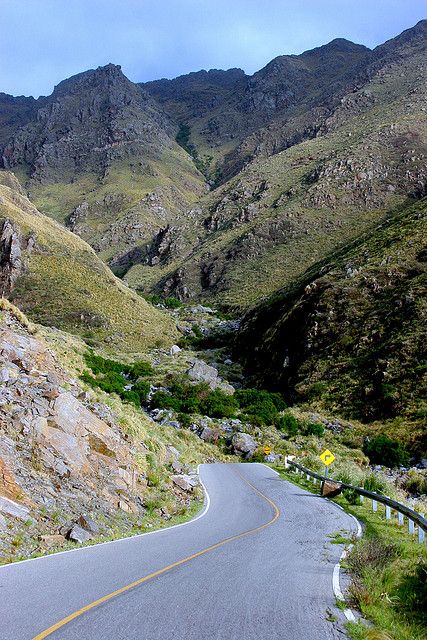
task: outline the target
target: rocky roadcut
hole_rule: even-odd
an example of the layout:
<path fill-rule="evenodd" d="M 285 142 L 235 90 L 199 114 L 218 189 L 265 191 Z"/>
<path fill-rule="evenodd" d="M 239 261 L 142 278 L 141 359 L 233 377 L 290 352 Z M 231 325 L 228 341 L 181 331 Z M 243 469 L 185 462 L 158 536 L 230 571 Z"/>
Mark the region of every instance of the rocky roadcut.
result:
<path fill-rule="evenodd" d="M 136 520 L 128 520 L 128 513 L 141 518 L 147 513 L 147 476 L 137 467 L 138 456 L 146 455 L 147 449 L 142 442 L 131 442 L 118 423 L 116 415 L 104 404 L 92 401 L 76 379 L 71 378 L 59 364 L 42 339 L 29 333 L 13 316 L 5 313 L 0 326 L 0 526 L 1 555 L 7 556 L 14 539 L 17 554 L 60 545 L 68 539 L 84 543 L 100 531 L 85 514 L 91 513 L 105 522 L 104 534 L 110 531 L 109 521 L 122 512 L 122 527 L 130 529 Z M 197 477 L 185 475 L 174 475 L 169 490 L 178 504 L 188 505 L 188 495 L 197 484 Z M 171 445 L 165 455 L 181 474 L 184 467 L 178 463 L 179 452 Z"/>

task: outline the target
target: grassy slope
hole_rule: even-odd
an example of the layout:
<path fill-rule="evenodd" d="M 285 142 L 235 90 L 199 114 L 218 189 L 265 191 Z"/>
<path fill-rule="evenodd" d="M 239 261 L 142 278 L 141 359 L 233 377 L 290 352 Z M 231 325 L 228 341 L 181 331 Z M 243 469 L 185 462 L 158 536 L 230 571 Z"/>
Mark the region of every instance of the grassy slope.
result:
<path fill-rule="evenodd" d="M 26 268 L 18 280 L 13 295 L 14 301 L 35 321 L 56 326 L 89 339 L 93 342 L 127 353 L 142 351 L 157 342 L 169 344 L 175 339 L 175 329 L 171 320 L 124 286 L 103 263 L 83 240 L 40 213 L 25 197 L 8 187 L 0 185 L 0 216 L 14 221 L 23 237 L 36 233 L 37 249 L 28 256 L 24 255 Z"/>

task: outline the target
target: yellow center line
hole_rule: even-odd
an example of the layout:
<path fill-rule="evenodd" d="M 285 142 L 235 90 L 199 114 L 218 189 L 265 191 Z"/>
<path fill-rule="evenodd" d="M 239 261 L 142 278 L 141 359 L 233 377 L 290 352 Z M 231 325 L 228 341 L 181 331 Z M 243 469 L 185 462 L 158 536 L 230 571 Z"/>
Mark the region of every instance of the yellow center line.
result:
<path fill-rule="evenodd" d="M 274 514 L 273 518 L 266 523 L 253 529 L 244 532 L 224 539 L 223 540 L 200 551 L 186 557 L 161 569 L 151 573 L 140 579 L 118 589 L 94 601 L 70 614 L 34 637 L 33 640 L 43 640 L 78 617 L 100 605 L 170 570 L 218 548 L 233 541 L 258 532 L 273 524 L 280 517 L 280 510 L 274 502 L 260 491 L 251 483 L 238 472 L 237 473 L 246 484 L 247 484 L 259 495 L 270 504 L 273 510 Z"/>

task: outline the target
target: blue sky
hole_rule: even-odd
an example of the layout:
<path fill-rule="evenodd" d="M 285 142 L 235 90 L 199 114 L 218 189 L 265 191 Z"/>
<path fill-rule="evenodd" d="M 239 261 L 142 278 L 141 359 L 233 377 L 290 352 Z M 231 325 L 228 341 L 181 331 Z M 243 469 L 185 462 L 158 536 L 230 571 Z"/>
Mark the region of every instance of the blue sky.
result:
<path fill-rule="evenodd" d="M 59 81 L 76 73 L 111 62 L 122 65 L 123 72 L 133 81 L 143 81 L 166 77 L 170 78 L 199 69 L 240 67 L 252 74 L 277 55 L 296 53 L 324 44 L 339 36 L 373 47 L 396 35 L 427 16 L 426 0 L 152 0 L 0 0 L 0 91 L 17 95 L 48 95 Z"/>

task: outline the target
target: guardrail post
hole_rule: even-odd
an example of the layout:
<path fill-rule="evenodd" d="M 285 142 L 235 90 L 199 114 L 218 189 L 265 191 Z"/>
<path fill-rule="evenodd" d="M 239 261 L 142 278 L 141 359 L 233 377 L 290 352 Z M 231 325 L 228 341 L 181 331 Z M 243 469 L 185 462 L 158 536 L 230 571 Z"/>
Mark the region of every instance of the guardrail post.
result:
<path fill-rule="evenodd" d="M 410 534 L 414 534 L 415 530 L 414 521 L 408 518 L 408 530 Z"/>
<path fill-rule="evenodd" d="M 376 500 L 372 499 L 372 510 L 373 512 L 377 512 L 378 506 L 378 504 Z"/>
<path fill-rule="evenodd" d="M 385 511 L 386 519 L 389 520 L 391 519 L 391 507 L 389 505 L 385 505 Z M 390 496 L 386 496 L 389 498 L 390 498 Z"/>
<path fill-rule="evenodd" d="M 364 496 L 362 495 L 359 496 L 360 500 L 360 503 L 363 504 L 364 502 Z"/>
<path fill-rule="evenodd" d="M 306 474 L 306 477 L 307 481 L 310 481 L 310 475 L 308 474 Z"/>
<path fill-rule="evenodd" d="M 402 526 L 404 523 L 404 517 L 402 513 L 400 512 L 398 512 L 398 522 L 399 526 Z"/>
<path fill-rule="evenodd" d="M 418 525 L 418 542 L 421 544 L 423 544 L 425 539 L 425 533 L 422 527 Z M 423 517 L 424 517 L 424 514 L 419 514 Z"/>

